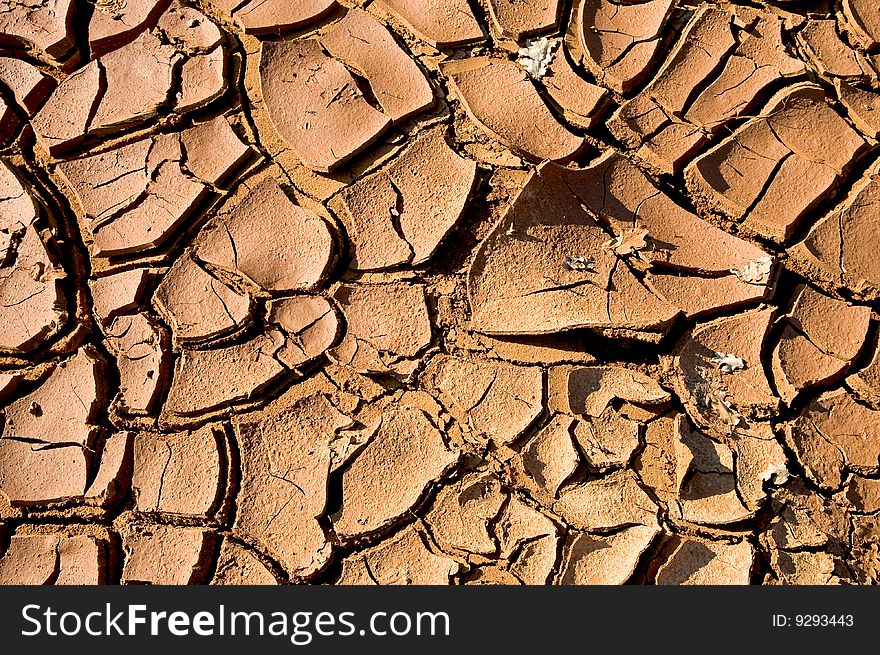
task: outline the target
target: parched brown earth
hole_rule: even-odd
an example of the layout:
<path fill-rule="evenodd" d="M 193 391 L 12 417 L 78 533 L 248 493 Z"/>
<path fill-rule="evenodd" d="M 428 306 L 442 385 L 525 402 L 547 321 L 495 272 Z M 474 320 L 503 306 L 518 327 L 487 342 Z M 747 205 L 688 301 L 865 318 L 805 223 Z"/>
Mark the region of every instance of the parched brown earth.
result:
<path fill-rule="evenodd" d="M 724 2 L 655 0 L 0 0 L 0 584 L 859 584 L 880 582 L 880 257 L 880 11 L 875 0 Z"/>

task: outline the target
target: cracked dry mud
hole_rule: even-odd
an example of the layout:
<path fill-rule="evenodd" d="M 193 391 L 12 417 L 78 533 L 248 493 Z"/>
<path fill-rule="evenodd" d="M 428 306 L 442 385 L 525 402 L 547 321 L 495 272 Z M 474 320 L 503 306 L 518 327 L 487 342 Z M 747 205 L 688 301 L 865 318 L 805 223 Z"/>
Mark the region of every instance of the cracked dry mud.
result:
<path fill-rule="evenodd" d="M 653 0 L 0 0 L 0 557 L 0 584 L 859 584 L 880 582 L 880 258 L 880 11 L 875 0 L 728 2 Z"/>

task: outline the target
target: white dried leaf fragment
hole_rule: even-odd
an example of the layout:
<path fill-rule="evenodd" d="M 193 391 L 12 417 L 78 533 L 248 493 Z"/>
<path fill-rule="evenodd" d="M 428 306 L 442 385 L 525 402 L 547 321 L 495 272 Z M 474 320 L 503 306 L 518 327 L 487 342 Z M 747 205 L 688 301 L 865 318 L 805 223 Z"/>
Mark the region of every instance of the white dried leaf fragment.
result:
<path fill-rule="evenodd" d="M 745 369 L 747 365 L 743 359 L 732 354 L 727 354 L 716 351 L 710 361 L 724 373 L 733 373 L 737 371 Z"/>
<path fill-rule="evenodd" d="M 533 79 L 541 79 L 547 74 L 549 65 L 552 63 L 553 55 L 553 51 L 558 45 L 557 40 L 552 41 L 543 36 L 541 39 L 533 40 L 528 40 L 526 47 L 518 49 L 518 53 L 519 57 L 517 61 Z"/>
<path fill-rule="evenodd" d="M 731 272 L 744 282 L 756 285 L 764 285 L 768 282 L 773 263 L 773 259 L 769 255 L 750 262 L 739 268 L 731 269 Z"/>
<path fill-rule="evenodd" d="M 769 482 L 775 486 L 780 486 L 785 484 L 790 478 L 790 474 L 785 463 L 782 464 L 772 464 L 763 472 L 759 476 L 762 482 Z"/>

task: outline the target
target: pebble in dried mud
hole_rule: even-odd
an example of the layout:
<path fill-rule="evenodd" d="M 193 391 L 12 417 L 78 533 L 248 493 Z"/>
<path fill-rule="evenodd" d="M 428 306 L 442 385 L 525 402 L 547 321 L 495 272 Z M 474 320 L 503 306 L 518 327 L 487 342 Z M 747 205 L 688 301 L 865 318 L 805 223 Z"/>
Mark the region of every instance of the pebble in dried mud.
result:
<path fill-rule="evenodd" d="M 425 516 L 425 521 L 438 544 L 446 551 L 460 551 L 488 556 L 496 553 L 498 547 L 489 531 L 489 525 L 498 515 L 507 496 L 502 492 L 500 481 L 492 475 L 475 472 L 454 483 L 444 486 L 439 492 L 430 509 Z"/>
<path fill-rule="evenodd" d="M 377 4 L 390 10 L 403 21 L 421 38 L 437 48 L 445 48 L 468 45 L 485 41 L 485 36 L 481 27 L 474 15 L 467 0 L 379 0 Z"/>
<path fill-rule="evenodd" d="M 104 560 L 103 543 L 91 537 L 85 536 L 66 536 L 62 534 L 49 534 L 45 535 L 12 535 L 8 548 L 0 559 L 0 584 L 9 585 L 95 585 L 104 583 Z"/>
<path fill-rule="evenodd" d="M 570 170 L 548 162 L 539 167 L 488 238 L 481 243 L 468 274 L 468 290 L 473 310 L 473 326 L 481 332 L 504 334 L 543 334 L 580 327 L 657 331 L 666 330 L 682 308 L 693 314 L 715 311 L 765 296 L 769 279 L 747 282 L 738 278 L 733 271 L 765 256 L 763 251 L 708 224 L 678 205 L 656 188 L 640 170 L 618 154 L 608 153 L 587 169 Z M 644 247 L 638 244 L 625 251 L 622 246 L 634 223 L 643 226 Z M 593 265 L 584 270 L 565 265 L 572 256 L 589 257 Z M 648 269 L 645 286 L 634 273 L 636 268 Z M 609 247 L 608 233 L 616 234 L 617 251 Z M 660 293 L 679 303 L 678 307 Z"/>
<path fill-rule="evenodd" d="M 347 328 L 341 342 L 329 352 L 336 361 L 363 373 L 395 373 L 406 376 L 412 373 L 416 364 L 415 357 L 431 343 L 432 331 L 426 303 L 424 286 L 399 283 L 374 285 L 340 286 L 333 295 L 346 320 Z"/>
<path fill-rule="evenodd" d="M 558 584 L 579 585 L 622 585 L 632 576 L 641 558 L 659 532 L 659 528 L 639 525 L 624 529 L 606 536 L 577 533 L 566 546 L 558 579 Z"/>
<path fill-rule="evenodd" d="M 344 540 L 380 531 L 393 524 L 418 504 L 429 485 L 438 479 L 458 461 L 459 453 L 448 448 L 440 432 L 420 409 L 399 405 L 383 413 L 382 423 L 371 443 L 366 446 L 342 474 L 342 505 L 338 512 L 331 516 L 336 533 Z"/>
<path fill-rule="evenodd" d="M 223 210 L 195 239 L 193 249 L 196 258 L 203 263 L 240 276 L 270 293 L 311 290 L 324 279 L 332 259 L 334 248 L 333 238 L 327 223 L 310 211 L 294 204 L 287 196 L 275 180 L 268 178 L 253 188 L 242 200 Z"/>
<path fill-rule="evenodd" d="M 783 400 L 789 404 L 803 390 L 831 382 L 843 375 L 862 348 L 866 339 L 871 316 L 871 308 L 863 306 L 853 306 L 820 293 L 805 284 L 794 291 L 791 309 L 786 316 L 783 330 L 772 354 L 772 370 L 777 391 Z"/>
<path fill-rule="evenodd" d="M 843 16 L 845 20 L 845 25 L 850 39 L 854 41 L 860 46 L 866 49 L 875 47 L 880 41 L 880 12 L 875 4 L 870 0 L 843 0 L 842 4 Z"/>
<path fill-rule="evenodd" d="M 125 558 L 121 578 L 121 584 L 183 585 L 203 583 L 207 572 L 207 563 L 214 536 L 206 529 L 195 527 L 181 527 L 152 524 L 130 524 L 121 530 L 122 546 Z"/>
<path fill-rule="evenodd" d="M 286 0 L 217 0 L 213 3 L 231 14 L 236 21 L 242 26 L 246 33 L 259 35 L 275 33 L 300 28 L 318 20 L 338 7 L 336 0 L 300 0 L 293 2 Z"/>
<path fill-rule="evenodd" d="M 220 95 L 225 88 L 225 81 L 219 77 L 220 89 L 210 85 L 196 85 L 197 92 L 192 95 L 192 81 L 186 89 L 186 71 L 190 63 L 200 58 L 209 56 L 206 51 L 218 49 L 221 38 L 219 30 L 201 13 L 173 2 L 171 7 L 163 14 L 154 30 L 144 32 L 133 41 L 100 57 L 64 80 L 33 119 L 32 124 L 39 142 L 51 155 L 58 155 L 77 147 L 88 137 L 103 137 L 142 125 L 167 109 L 173 110 L 182 97 L 173 93 L 175 73 L 181 70 L 184 80 L 183 96 L 189 95 L 183 107 L 194 108 Z"/>
<path fill-rule="evenodd" d="M 5 0 L 0 7 L 0 43 L 23 48 L 34 48 L 56 59 L 62 59 L 72 50 L 75 44 L 73 30 L 74 0 Z"/>
<path fill-rule="evenodd" d="M 810 479 L 824 489 L 838 489 L 842 485 L 845 471 L 854 471 L 861 474 L 874 475 L 880 470 L 880 413 L 860 403 L 847 391 L 842 389 L 821 395 L 804 408 L 800 415 L 786 427 L 787 439 Z"/>
<path fill-rule="evenodd" d="M 166 134 L 145 138 L 109 151 L 60 164 L 59 170 L 74 192 L 79 205 L 81 225 L 92 255 L 103 258 L 145 252 L 161 246 L 188 221 L 199 206 L 211 196 L 212 189 L 224 183 L 229 175 L 241 168 L 251 155 L 250 147 L 240 141 L 224 118 L 218 117 L 178 133 Z"/>
<path fill-rule="evenodd" d="M 658 519 L 658 507 L 641 487 L 635 474 L 631 470 L 612 472 L 604 477 L 564 488 L 552 508 L 566 519 L 570 524 L 580 529 L 590 531 L 606 531 L 636 525 L 656 526 Z"/>
<path fill-rule="evenodd" d="M 618 92 L 628 92 L 645 76 L 658 53 L 662 40 L 662 32 L 674 6 L 673 0 L 647 0 L 623 3 L 610 0 L 582 0 L 577 18 L 581 43 L 586 53 L 585 64 L 603 84 Z"/>
<path fill-rule="evenodd" d="M 525 367 L 499 362 L 484 362 L 449 356 L 441 355 L 432 360 L 421 376 L 421 382 L 425 389 L 434 394 L 453 416 L 472 433 L 490 439 L 497 445 L 507 445 L 521 436 L 543 411 L 543 373 L 539 367 Z"/>
<path fill-rule="evenodd" d="M 585 140 L 560 123 L 550 110 L 526 72 L 519 66 L 510 60 L 488 57 L 475 57 L 445 63 L 441 70 L 449 79 L 450 86 L 461 101 L 471 119 L 493 137 L 516 152 L 535 160 L 567 161 L 574 158 L 586 148 Z"/>
<path fill-rule="evenodd" d="M 653 168 L 668 174 L 677 173 L 709 135 L 721 131 L 731 120 L 748 112 L 765 89 L 782 79 L 803 74 L 805 65 L 787 53 L 782 38 L 782 21 L 774 15 L 762 12 L 752 12 L 745 18 L 732 9 L 706 6 L 698 10 L 685 27 L 680 38 L 658 74 L 640 94 L 624 104 L 609 121 L 609 127 L 616 137 Z"/>
<path fill-rule="evenodd" d="M 0 350 L 16 353 L 31 350 L 58 330 L 66 319 L 63 280 L 65 274 L 50 255 L 43 237 L 35 224 L 41 212 L 34 198 L 10 166 L 4 161 L 0 161 L 0 319 L 4 326 L 0 340 Z"/>
<path fill-rule="evenodd" d="M 789 251 L 793 261 L 823 283 L 848 289 L 858 296 L 874 300 L 880 295 L 880 264 L 871 245 L 880 234 L 876 220 L 876 208 L 880 202 L 880 166 L 874 165 L 854 187 L 842 203 L 812 227 L 804 240 Z"/>
<path fill-rule="evenodd" d="M 506 560 L 505 568 L 520 584 L 533 585 L 541 585 L 546 584 L 556 562 L 559 537 L 559 530 L 552 520 L 515 496 L 511 496 L 498 518 L 494 528 L 499 544 L 499 553 L 502 560 Z"/>
<path fill-rule="evenodd" d="M 670 557 L 659 569 L 657 575 L 657 585 L 744 585 L 749 583 L 754 554 L 754 547 L 746 541 L 735 543 L 705 541 L 689 538 L 682 540 Z"/>
<path fill-rule="evenodd" d="M 114 401 L 114 406 L 120 413 L 135 414 L 151 414 L 155 408 L 159 394 L 163 387 L 169 371 L 168 340 L 163 330 L 146 313 L 117 317 L 106 331 L 105 344 L 108 350 L 116 359 L 116 364 L 119 375 L 119 392 Z"/>
<path fill-rule="evenodd" d="M 334 462 L 332 444 L 343 430 L 352 427 L 353 421 L 338 410 L 321 394 L 300 399 L 291 391 L 255 417 L 243 417 L 235 421 L 235 430 L 240 443 L 242 472 L 233 532 L 239 538 L 254 545 L 278 562 L 289 575 L 297 579 L 310 576 L 324 567 L 332 555 L 332 548 L 318 518 L 327 511 L 328 477 Z M 376 510 L 383 505 L 374 499 L 368 502 Z"/>
<path fill-rule="evenodd" d="M 136 511 L 146 513 L 157 513 L 207 518 L 212 517 L 222 499 L 225 455 L 222 429 L 212 426 L 208 426 L 195 431 L 169 435 L 153 433 L 139 433 L 134 439 L 134 472 L 132 482 L 132 492 Z"/>
<path fill-rule="evenodd" d="M 441 130 L 433 130 L 421 136 L 386 168 L 360 180 L 342 191 L 341 200 L 352 248 L 352 268 L 358 270 L 380 270 L 405 264 L 420 265 L 429 259 L 463 214 L 476 181 L 477 163 L 461 157 L 449 147 Z"/>
<path fill-rule="evenodd" d="M 683 401 L 690 417 L 699 425 L 713 425 L 725 433 L 743 423 L 745 417 L 766 417 L 775 415 L 780 402 L 774 394 L 762 363 L 762 351 L 773 319 L 774 308 L 753 310 L 699 325 L 684 338 L 671 362 L 676 372 L 676 390 Z M 725 373 L 714 359 L 717 353 L 731 354 L 745 361 L 745 367 L 732 373 Z"/>
<path fill-rule="evenodd" d="M 354 78 L 341 62 L 326 55 L 318 41 L 306 39 L 294 41 L 271 41 L 262 44 L 259 67 L 262 95 L 274 128 L 303 164 L 316 171 L 328 172 L 338 167 L 367 148 L 391 125 L 391 117 L 372 107 L 363 96 Z"/>
<path fill-rule="evenodd" d="M 407 526 L 396 535 L 365 551 L 348 556 L 342 563 L 342 573 L 336 584 L 341 585 L 448 585 L 451 577 L 459 572 L 461 567 L 458 562 L 445 556 L 436 554 L 429 549 L 426 544 L 427 537 L 414 526 Z"/>
<path fill-rule="evenodd" d="M 769 239 L 782 242 L 788 239 L 801 219 L 834 191 L 866 145 L 865 141 L 827 104 L 824 90 L 810 83 L 803 83 L 781 90 L 770 100 L 759 116 L 747 122 L 729 137 L 690 164 L 685 171 L 688 189 L 708 207 L 736 220 L 743 220 L 748 228 Z"/>
<path fill-rule="evenodd" d="M 228 538 L 224 538 L 218 557 L 216 571 L 211 582 L 212 585 L 226 586 L 265 586 L 278 584 L 274 575 L 250 550 L 232 541 Z"/>
<path fill-rule="evenodd" d="M 364 11 L 354 8 L 340 21 L 332 26 L 320 40 L 322 46 L 336 59 L 345 63 L 368 80 L 375 98 L 382 110 L 396 124 L 430 107 L 434 102 L 432 89 L 424 75 L 410 56 L 400 48 L 386 28 Z"/>

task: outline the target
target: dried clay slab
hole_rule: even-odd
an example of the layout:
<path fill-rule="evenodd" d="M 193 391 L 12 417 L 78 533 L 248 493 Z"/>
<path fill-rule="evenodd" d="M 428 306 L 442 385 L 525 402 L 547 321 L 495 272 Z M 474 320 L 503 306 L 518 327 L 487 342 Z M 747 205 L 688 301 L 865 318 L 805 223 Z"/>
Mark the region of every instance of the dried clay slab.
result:
<path fill-rule="evenodd" d="M 48 234 L 38 228 L 38 220 L 43 212 L 26 184 L 5 161 L 0 161 L 0 318 L 4 326 L 0 340 L 0 351 L 15 353 L 27 352 L 39 346 L 60 330 L 67 318 L 64 285 L 65 273 L 50 253 L 48 245 L 53 243 Z"/>
<path fill-rule="evenodd" d="M 138 433 L 134 439 L 132 491 L 136 511 L 149 514 L 156 513 L 210 519 L 219 507 L 224 490 L 226 453 L 222 428 L 207 426 L 198 430 L 169 435 L 154 433 Z"/>
<path fill-rule="evenodd" d="M 342 563 L 342 572 L 335 584 L 344 585 L 448 585 L 452 576 L 459 572 L 461 565 L 451 558 L 431 551 L 426 544 L 427 538 L 424 534 L 413 526 L 408 526 L 394 536 L 367 550 L 348 556 Z"/>
<path fill-rule="evenodd" d="M 583 0 L 580 4 L 577 19 L 581 43 L 586 55 L 583 62 L 602 84 L 620 93 L 626 93 L 642 80 L 657 56 L 662 40 L 662 32 L 675 4 L 672 0 L 645 0 L 634 2 L 622 2 L 611 0 Z"/>
<path fill-rule="evenodd" d="M 724 432 L 743 425 L 747 417 L 765 418 L 777 415 L 779 404 L 762 363 L 762 355 L 774 315 L 774 308 L 752 310 L 698 325 L 682 339 L 671 359 L 676 375 L 676 390 L 689 415 L 698 426 L 711 425 Z M 725 367 L 725 356 L 736 363 L 731 367 Z"/>
<path fill-rule="evenodd" d="M 797 34 L 796 38 L 808 60 L 821 75 L 833 78 L 859 78 L 866 79 L 875 75 L 868 60 L 858 51 L 851 48 L 839 37 L 837 21 L 833 19 L 822 20 L 810 19 Z"/>
<path fill-rule="evenodd" d="M 65 58 L 75 46 L 75 37 L 73 31 L 73 20 L 75 8 L 75 0 L 40 0 L 36 2 L 4 2 L 4 6 L 0 12 L 0 44 L 26 49 L 34 48 L 57 60 Z"/>
<path fill-rule="evenodd" d="M 434 102 L 433 92 L 427 80 L 414 60 L 400 48 L 388 30 L 380 23 L 364 11 L 353 9 L 342 20 L 332 26 L 320 39 L 321 44 L 330 55 L 344 63 L 367 79 L 374 96 L 382 110 L 396 124 L 430 107 Z"/>
<path fill-rule="evenodd" d="M 485 41 L 485 36 L 479 23 L 475 17 L 467 0 L 378 0 L 376 4 L 390 11 L 398 17 L 423 40 L 437 48 L 442 49 L 479 43 Z"/>
<path fill-rule="evenodd" d="M 124 561 L 120 584 L 180 585 L 201 584 L 207 577 L 213 545 L 214 535 L 204 528 L 171 526 L 155 524 L 132 524 L 124 527 L 121 532 Z"/>
<path fill-rule="evenodd" d="M 581 532 L 576 533 L 566 546 L 557 582 L 566 585 L 621 585 L 627 582 L 633 574 L 643 555 L 651 545 L 659 532 L 658 528 L 638 525 L 627 528 L 609 535 L 597 535 Z"/>
<path fill-rule="evenodd" d="M 815 399 L 801 411 L 800 415 L 786 427 L 786 437 L 790 446 L 797 455 L 809 478 L 823 489 L 832 490 L 839 489 L 843 483 L 847 472 L 854 472 L 864 475 L 876 475 L 880 466 L 880 412 L 860 402 L 848 390 L 840 389 L 822 395 Z"/>
<path fill-rule="evenodd" d="M 233 274 L 269 293 L 283 293 L 312 290 L 325 278 L 333 258 L 334 240 L 327 223 L 312 212 L 294 204 L 274 179 L 268 178 L 255 186 L 239 201 L 224 207 L 194 239 L 192 250 L 195 258 L 204 265 Z"/>
<path fill-rule="evenodd" d="M 880 8 L 871 0 L 842 0 L 844 24 L 849 37 L 853 41 L 859 46 L 865 49 L 875 48 L 880 42 Z"/>
<path fill-rule="evenodd" d="M 161 247 L 213 193 L 213 189 L 224 184 L 232 173 L 241 168 L 252 155 L 251 149 L 239 139 L 222 116 L 177 133 L 162 134 L 142 139 L 109 151 L 60 164 L 58 169 L 78 200 L 82 228 L 93 257 L 110 258 L 144 253 Z"/>
<path fill-rule="evenodd" d="M 298 0 L 294 2 L 287 0 L 214 0 L 214 4 L 232 15 L 235 20 L 248 34 L 267 35 L 301 28 L 318 20 L 333 11 L 339 6 L 336 0 Z"/>
<path fill-rule="evenodd" d="M 227 538 L 224 539 L 218 555 L 216 570 L 211 584 L 221 586 L 262 586 L 277 585 L 278 583 L 271 569 L 249 549 Z"/>
<path fill-rule="evenodd" d="M 56 86 L 56 80 L 28 62 L 10 57 L 0 57 L 0 80 L 12 93 L 16 104 L 29 116 L 33 116 L 39 109 Z"/>
<path fill-rule="evenodd" d="M 500 36 L 518 41 L 527 36 L 549 32 L 558 28 L 563 4 L 560 0 L 488 0 L 489 12 L 494 28 Z"/>
<path fill-rule="evenodd" d="M 789 55 L 783 42 L 781 19 L 769 13 L 757 12 L 745 19 L 732 10 L 706 6 L 699 9 L 687 24 L 666 62 L 655 77 L 639 95 L 622 105 L 609 122 L 609 130 L 640 158 L 659 171 L 670 174 L 677 173 L 710 135 L 721 131 L 730 121 L 751 111 L 764 90 L 784 79 L 803 74 L 805 69 L 804 63 Z"/>
<path fill-rule="evenodd" d="M 841 203 L 813 226 L 803 241 L 790 249 L 789 254 L 795 265 L 808 273 L 811 278 L 833 288 L 845 288 L 857 297 L 872 300 L 880 296 L 880 262 L 872 245 L 880 235 L 880 228 L 876 220 L 876 212 L 880 204 L 880 165 L 874 164 Z"/>
<path fill-rule="evenodd" d="M 306 39 L 263 43 L 260 56 L 260 81 L 263 98 L 275 130 L 307 167 L 320 172 L 330 172 L 368 148 L 391 124 L 401 122 L 434 104 L 433 91 L 417 64 L 402 50 L 385 27 L 363 11 L 353 10 L 318 40 Z M 381 111 L 369 104 L 354 77 L 343 62 L 367 80 Z"/>
<path fill-rule="evenodd" d="M 155 25 L 159 17 L 169 4 L 169 0 L 96 0 L 88 28 L 89 47 L 92 58 L 96 58 L 131 41 L 137 33 Z"/>
<path fill-rule="evenodd" d="M 402 283 L 363 285 L 342 285 L 332 294 L 346 319 L 347 329 L 340 343 L 329 352 L 333 359 L 362 373 L 395 373 L 405 377 L 412 373 L 417 362 L 416 357 L 431 343 L 432 329 L 423 286 Z"/>
<path fill-rule="evenodd" d="M 432 359 L 420 377 L 421 384 L 429 392 L 435 395 L 453 416 L 472 433 L 491 440 L 497 445 L 506 445 L 520 437 L 543 412 L 544 377 L 541 368 L 518 366 L 502 362 L 491 362 L 441 355 Z"/>
<path fill-rule="evenodd" d="M 0 559 L 0 585 L 97 585 L 106 583 L 105 541 L 91 536 L 54 533 L 50 534 L 16 534 L 10 538 L 8 547 Z"/>
<path fill-rule="evenodd" d="M 682 540 L 669 558 L 658 570 L 656 583 L 660 585 L 749 585 L 754 555 L 754 547 L 746 541 L 735 543 L 709 541 L 687 538 Z"/>
<path fill-rule="evenodd" d="M 111 406 L 120 414 L 139 415 L 149 415 L 153 413 L 169 372 L 169 345 L 166 333 L 150 315 L 143 313 L 117 317 L 106 330 L 105 347 L 116 359 L 116 365 L 119 375 L 119 391 Z"/>
<path fill-rule="evenodd" d="M 332 553 L 332 547 L 318 519 L 327 510 L 329 476 L 334 463 L 333 443 L 345 429 L 352 427 L 353 421 L 334 407 L 325 396 L 318 394 L 299 399 L 292 390 L 271 404 L 259 414 L 244 416 L 234 421 L 235 431 L 241 444 L 241 459 L 242 475 L 233 532 L 239 538 L 254 545 L 280 563 L 285 570 L 296 579 L 307 577 L 324 567 Z"/>
<path fill-rule="evenodd" d="M 857 128 L 868 137 L 876 140 L 880 135 L 880 93 L 848 84 L 847 82 L 837 79 L 835 85 L 838 96 L 845 107 L 850 118 Z"/>
<path fill-rule="evenodd" d="M 184 112 L 203 106 L 223 93 L 226 88 L 220 31 L 206 16 L 175 1 L 161 17 L 153 30 L 144 32 L 130 43 L 95 60 L 63 80 L 46 103 L 34 117 L 32 124 L 39 143 L 53 156 L 61 155 L 79 147 L 89 137 L 101 139 L 144 124 L 166 110 L 168 104 L 173 111 Z M 213 76 L 207 74 L 212 67 L 198 61 L 215 60 Z M 180 75 L 180 93 L 174 93 L 174 78 Z"/>
<path fill-rule="evenodd" d="M 809 388 L 830 383 L 843 376 L 861 350 L 866 341 L 871 315 L 870 307 L 854 306 L 823 294 L 804 284 L 794 291 L 791 308 L 786 315 L 783 330 L 772 353 L 771 365 L 777 391 L 783 400 L 790 404 L 799 393 Z"/>
<path fill-rule="evenodd" d="M 770 273 L 746 279 L 735 273 L 766 257 L 763 251 L 716 228 L 681 207 L 655 187 L 640 170 L 613 151 L 586 169 L 566 169 L 548 162 L 537 169 L 488 238 L 480 245 L 467 277 L 475 330 L 491 334 L 543 334 L 584 327 L 663 332 L 682 310 L 692 315 L 711 312 L 765 297 Z M 644 284 L 634 271 L 648 269 Z"/>
<path fill-rule="evenodd" d="M 749 121 L 722 142 L 690 164 L 685 171 L 688 189 L 708 208 L 745 223 L 746 227 L 767 238 L 781 242 L 787 240 L 803 216 L 834 191 L 867 144 L 829 105 L 821 88 L 807 82 L 784 89 L 771 99 L 760 116 Z"/>
<path fill-rule="evenodd" d="M 374 438 L 342 473 L 342 506 L 331 518 L 336 534 L 343 539 L 351 539 L 383 530 L 397 522 L 417 505 L 430 485 L 441 477 L 458 462 L 459 453 L 447 447 L 441 434 L 422 410 L 402 404 L 385 412 L 380 426 Z"/>
<path fill-rule="evenodd" d="M 445 63 L 440 69 L 449 79 L 451 87 L 463 104 L 471 119 L 503 144 L 523 155 L 536 160 L 566 161 L 574 158 L 586 148 L 586 141 L 557 120 L 545 103 L 529 76 L 520 66 L 506 59 L 487 57 L 475 57 Z"/>
<path fill-rule="evenodd" d="M 489 525 L 494 522 L 507 498 L 506 494 L 502 491 L 500 481 L 492 475 L 476 472 L 465 475 L 462 479 L 443 486 L 439 491 L 431 507 L 425 515 L 425 522 L 429 526 L 431 535 L 446 552 L 454 552 L 459 551 L 490 556 L 497 552 L 498 546 L 493 537 L 489 532 Z"/>
<path fill-rule="evenodd" d="M 358 270 L 380 270 L 406 264 L 419 265 L 427 261 L 462 216 L 477 179 L 476 162 L 460 157 L 448 144 L 441 130 L 431 130 L 420 137 L 387 167 L 348 186 L 340 194 L 346 225 L 352 248 L 352 268 Z"/>
<path fill-rule="evenodd" d="M 600 86 L 591 83 L 584 79 L 569 60 L 565 52 L 565 45 L 558 46 L 547 66 L 547 73 L 540 78 L 550 103 L 561 113 L 567 122 L 583 129 L 591 128 L 599 120 L 608 92 Z"/>

